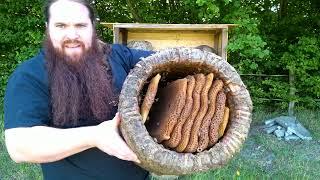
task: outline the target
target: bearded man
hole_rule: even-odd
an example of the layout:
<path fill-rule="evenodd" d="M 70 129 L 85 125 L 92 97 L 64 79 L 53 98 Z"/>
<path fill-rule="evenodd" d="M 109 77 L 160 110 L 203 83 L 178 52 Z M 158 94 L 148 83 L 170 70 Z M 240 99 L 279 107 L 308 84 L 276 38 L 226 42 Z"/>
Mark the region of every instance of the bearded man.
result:
<path fill-rule="evenodd" d="M 98 40 L 95 30 L 95 17 L 92 9 L 85 0 L 52 0 L 47 2 L 45 9 L 46 23 L 46 37 L 44 41 L 44 48 L 40 50 L 39 54 L 21 64 L 10 77 L 6 90 L 5 101 L 5 139 L 8 153 L 15 162 L 23 162 L 40 163 L 44 179 L 135 179 L 147 179 L 148 173 L 132 162 L 140 163 L 138 159 L 119 134 L 118 126 L 121 118 L 116 114 L 118 96 L 125 78 L 132 67 L 139 61 L 140 57 L 146 57 L 153 52 L 133 50 L 121 45 L 110 45 L 102 43 Z"/>

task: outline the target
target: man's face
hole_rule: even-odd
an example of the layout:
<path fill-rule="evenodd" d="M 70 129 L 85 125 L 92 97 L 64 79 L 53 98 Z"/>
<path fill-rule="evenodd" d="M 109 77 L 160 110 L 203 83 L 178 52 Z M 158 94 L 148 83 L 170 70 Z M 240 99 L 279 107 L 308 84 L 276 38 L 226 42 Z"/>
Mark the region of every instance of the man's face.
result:
<path fill-rule="evenodd" d="M 50 10 L 50 15 L 49 24 L 47 24 L 48 31 L 53 47 L 59 50 L 72 59 L 78 59 L 83 55 L 84 51 L 89 49 L 91 47 L 93 34 L 93 26 L 91 21 L 89 17 L 89 12 L 87 8 L 83 5 L 72 1 L 61 0 L 51 5 Z"/>

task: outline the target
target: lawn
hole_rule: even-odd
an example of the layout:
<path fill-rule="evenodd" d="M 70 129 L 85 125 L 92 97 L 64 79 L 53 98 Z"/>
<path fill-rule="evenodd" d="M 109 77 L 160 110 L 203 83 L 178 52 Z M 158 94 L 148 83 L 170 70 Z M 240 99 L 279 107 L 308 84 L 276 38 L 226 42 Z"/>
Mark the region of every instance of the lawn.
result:
<path fill-rule="evenodd" d="M 292 141 L 288 142 L 279 140 L 271 135 L 267 135 L 261 130 L 261 126 L 264 120 L 286 114 L 285 112 L 269 112 L 265 110 L 255 110 L 253 114 L 253 121 L 249 135 L 243 146 L 241 151 L 225 166 L 221 169 L 215 170 L 209 172 L 180 177 L 179 179 L 186 180 L 227 179 L 270 179 L 318 179 L 320 176 L 320 120 L 320 111 L 301 110 L 296 113 L 297 118 L 312 134 L 314 140 L 308 141 Z M 0 179 L 5 180 L 21 179 L 32 180 L 42 179 L 40 169 L 38 165 L 30 164 L 17 164 L 10 160 L 5 148 L 3 129 L 3 112 L 0 121 Z"/>
<path fill-rule="evenodd" d="M 41 180 L 42 178 L 41 171 L 39 166 L 34 164 L 26 164 L 28 163 L 17 164 L 11 160 L 9 156 L 5 147 L 3 127 L 3 113 L 1 113 L 0 122 L 0 179 L 3 180 Z"/>

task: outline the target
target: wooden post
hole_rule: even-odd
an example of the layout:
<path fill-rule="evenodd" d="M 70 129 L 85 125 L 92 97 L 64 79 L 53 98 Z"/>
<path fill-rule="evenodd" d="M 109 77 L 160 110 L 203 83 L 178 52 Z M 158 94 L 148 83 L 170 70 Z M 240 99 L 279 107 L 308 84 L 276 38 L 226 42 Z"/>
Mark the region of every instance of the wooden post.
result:
<path fill-rule="evenodd" d="M 290 85 L 289 93 L 290 97 L 293 97 L 295 95 L 296 89 L 294 84 L 295 80 L 295 76 L 294 71 L 290 69 L 289 72 L 289 87 Z M 290 116 L 294 116 L 294 109 L 295 101 L 290 100 L 288 108 L 288 115 Z"/>
<path fill-rule="evenodd" d="M 221 49 L 222 51 L 221 56 L 223 59 L 227 61 L 227 52 L 226 48 L 228 43 L 228 30 L 229 29 L 225 28 L 223 30 L 222 28 L 221 41 Z"/>
<path fill-rule="evenodd" d="M 216 51 L 217 55 L 221 56 L 221 48 L 219 46 L 219 34 L 221 33 L 217 32 L 219 33 L 215 33 L 214 36 L 214 43 L 213 47 Z"/>
<path fill-rule="evenodd" d="M 113 35 L 114 35 L 113 39 L 113 43 L 118 44 L 120 44 L 120 29 L 119 28 L 114 26 L 113 29 Z"/>

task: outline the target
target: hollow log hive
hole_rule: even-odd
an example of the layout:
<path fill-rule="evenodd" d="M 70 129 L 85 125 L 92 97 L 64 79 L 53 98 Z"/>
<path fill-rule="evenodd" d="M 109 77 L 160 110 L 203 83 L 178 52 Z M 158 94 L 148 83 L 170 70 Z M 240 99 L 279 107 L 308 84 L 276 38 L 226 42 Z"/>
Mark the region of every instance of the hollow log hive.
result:
<path fill-rule="evenodd" d="M 155 53 L 139 62 L 126 78 L 119 99 L 119 111 L 122 118 L 120 126 L 122 134 L 130 148 L 136 153 L 141 162 L 139 166 L 156 174 L 181 175 L 210 170 L 220 167 L 227 163 L 240 148 L 248 133 L 251 121 L 252 102 L 249 93 L 234 68 L 220 57 L 212 53 L 190 48 L 173 48 Z M 144 123 L 148 116 L 148 120 Z"/>

